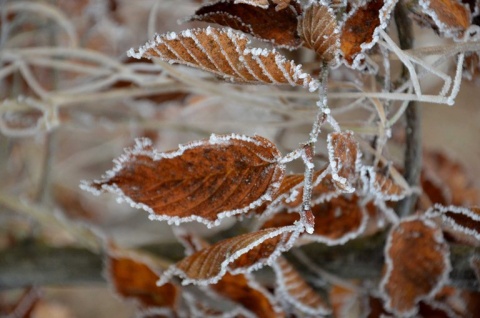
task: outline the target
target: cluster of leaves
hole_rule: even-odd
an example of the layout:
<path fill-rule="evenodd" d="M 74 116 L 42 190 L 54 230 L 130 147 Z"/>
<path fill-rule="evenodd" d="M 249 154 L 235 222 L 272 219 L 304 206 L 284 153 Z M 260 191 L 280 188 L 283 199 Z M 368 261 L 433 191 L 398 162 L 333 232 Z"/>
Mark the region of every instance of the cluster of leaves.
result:
<path fill-rule="evenodd" d="M 141 316 L 241 317 L 328 316 L 432 316 L 463 317 L 477 313 L 479 294 L 450 284 L 449 277 L 453 267 L 450 252 L 456 244 L 478 247 L 480 239 L 480 198 L 460 165 L 439 153 L 426 153 L 420 185 L 411 187 L 403 178 L 398 167 L 384 158 L 390 154 L 383 147 L 391 136 L 391 129 L 406 107 L 406 103 L 388 120 L 394 101 L 424 100 L 451 104 L 456 96 L 461 75 L 474 77 L 480 68 L 476 51 L 478 2 L 452 0 L 408 1 L 404 3 L 415 21 L 458 43 L 441 58 L 456 57 L 457 69 L 453 89 L 450 77 L 420 59 L 421 53 L 401 50 L 388 35 L 387 27 L 399 1 L 393 0 L 349 1 L 251 0 L 219 0 L 204 5 L 184 21 L 209 27 L 159 34 L 140 48 L 128 50 L 129 61 L 115 63 L 89 51 L 59 50 L 19 50 L 19 54 L 8 53 L 3 56 L 14 62 L 1 73 L 1 77 L 18 68 L 30 90 L 22 98 L 5 100 L 0 111 L 0 129 L 6 136 L 30 136 L 45 128 L 47 132 L 75 116 L 59 106 L 93 100 L 148 95 L 142 99 L 159 104 L 167 100 L 184 98 L 187 93 L 208 95 L 193 77 L 203 79 L 205 74 L 175 69 L 168 64 L 180 64 L 204 71 L 231 83 L 272 85 L 271 97 L 277 94 L 276 86 L 282 85 L 292 102 L 316 99 L 318 112 L 308 140 L 297 149 L 286 151 L 269 139 L 257 135 L 213 134 L 208 138 L 181 145 L 173 151 L 160 152 L 155 149 L 156 135 L 145 131 L 153 140 L 142 138 L 115 161 L 114 167 L 98 180 L 82 183 L 80 187 L 95 194 L 109 192 L 134 207 L 148 211 L 150 219 L 168 222 L 185 248 L 185 258 L 169 266 L 152 255 L 125 249 L 114 243 L 106 244 L 106 273 L 114 290 L 122 297 L 134 300 Z M 323 255 L 304 255 L 301 251 L 308 244 L 326 245 L 335 248 L 355 240 L 375 237 L 384 239 L 384 268 L 375 279 L 353 281 L 330 274 L 313 264 Z M 344 85 L 347 93 L 360 91 L 359 100 L 345 107 L 351 109 L 363 103 L 363 93 L 368 93 L 378 114 L 372 113 L 370 138 L 344 128 L 327 101 L 327 85 L 329 69 L 344 68 L 354 74 L 372 74 L 383 87 L 379 97 L 355 81 Z M 31 72 L 37 65 L 86 73 L 93 84 L 58 91 L 38 84 Z M 243 222 L 243 233 L 211 244 L 192 231 L 184 230 L 183 223 L 201 223 L 213 231 L 228 220 Z M 72 208 L 89 221 L 99 216 L 66 189 L 56 189 L 55 200 L 65 210 Z M 428 71 L 446 82 L 438 96 L 423 95 L 418 80 Z M 389 75 L 391 55 L 397 55 L 410 77 L 399 83 Z M 398 202 L 414 194 L 421 197 L 409 216 L 399 216 L 395 210 Z M 233 96 L 247 95 L 244 86 L 219 86 Z M 480 257 L 472 255 L 470 265 L 480 278 Z M 304 162 L 305 173 L 293 173 L 293 160 Z M 312 60 L 301 66 L 298 57 L 307 51 Z M 29 312 L 37 299 L 26 292 Z M 210 88 L 219 82 L 207 77 L 205 87 Z M 9 13 L 21 9 L 21 4 L 8 5 Z M 93 61 L 100 61 L 109 67 L 101 69 Z M 81 81 L 70 74 L 69 80 L 74 84 Z M 311 270 L 302 272 L 299 260 Z M 139 99 L 130 108 L 140 109 Z M 11 75 L 5 87 L 15 82 Z"/>
<path fill-rule="evenodd" d="M 371 303 L 363 309 L 374 315 L 410 316 L 435 312 L 450 316 L 468 314 L 467 298 L 460 309 L 440 301 L 441 297 L 454 301 L 447 283 L 451 268 L 449 240 L 477 246 L 480 241 L 480 209 L 448 205 L 449 199 L 428 207 L 439 200 L 427 175 L 422 182 L 428 198 L 414 215 L 399 218 L 393 208 L 395 203 L 416 192 L 389 166 L 370 165 L 364 159 L 353 132 L 340 130 L 326 104 L 325 81 L 318 81 L 276 50 L 250 47 L 246 33 L 280 48 L 296 49 L 302 45 L 315 51 L 320 61 L 321 73 L 340 63 L 362 70 L 367 66 L 365 52 L 375 45 L 388 22 L 397 1 L 371 1 L 337 6 L 319 1 L 311 1 L 307 4 L 296 1 L 243 1 L 224 0 L 204 5 L 188 20 L 214 23 L 231 28 L 203 28 L 159 35 L 136 51 L 132 49 L 128 54 L 135 58 L 149 58 L 196 67 L 237 83 L 287 84 L 306 87 L 312 92 L 320 89 L 319 114 L 307 144 L 284 156 L 272 142 L 260 136 L 228 135 L 212 135 L 209 139 L 196 141 L 167 152 L 157 152 L 148 139 L 138 139 L 134 148 L 128 149 L 115 162 L 115 167 L 98 180 L 83 183 L 82 188 L 95 194 L 110 192 L 134 207 L 149 211 L 150 219 L 165 221 L 175 226 L 178 238 L 185 245 L 187 257 L 163 271 L 144 258 L 119 252 L 118 248 L 110 247 L 108 271 L 116 290 L 123 296 L 135 299 L 146 316 L 170 313 L 203 316 L 250 316 L 267 317 L 291 314 L 303 316 L 341 315 L 348 305 L 347 297 L 339 301 L 340 285 L 332 284 L 329 302 L 309 284 L 282 253 L 311 242 L 336 246 L 361 236 L 368 236 L 389 228 L 384 253 L 384 271 L 377 285 L 366 293 L 351 287 L 349 297 L 365 299 Z M 411 3 L 411 9 L 424 23 L 428 23 L 443 35 L 460 39 L 470 25 L 471 12 L 458 2 L 440 1 Z M 181 223 L 198 222 L 215 228 L 227 217 L 244 218 L 245 215 L 259 220 L 250 232 L 223 240 L 211 245 L 179 227 Z M 315 144 L 321 127 L 327 121 L 335 130 L 327 135 L 328 163 L 321 169 L 314 169 Z M 251 272 L 270 265 L 275 273 L 274 285 L 263 286 Z M 306 167 L 304 174 L 286 173 L 286 164 L 301 157 Z M 218 296 L 238 304 L 231 309 L 214 302 Z M 180 287 L 173 279 L 177 275 L 184 286 L 194 284 L 199 287 Z M 198 292 L 207 290 L 202 298 Z"/>

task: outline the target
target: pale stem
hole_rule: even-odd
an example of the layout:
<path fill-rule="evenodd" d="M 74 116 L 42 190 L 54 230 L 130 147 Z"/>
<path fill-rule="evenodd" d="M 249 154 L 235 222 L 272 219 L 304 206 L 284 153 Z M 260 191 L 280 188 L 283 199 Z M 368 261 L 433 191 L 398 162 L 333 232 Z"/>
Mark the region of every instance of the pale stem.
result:
<path fill-rule="evenodd" d="M 300 222 L 304 225 L 307 232 L 311 234 L 313 233 L 313 215 L 311 211 L 311 205 L 312 187 L 313 175 L 315 166 L 313 160 L 315 153 L 315 145 L 322 126 L 329 115 L 330 111 L 328 108 L 327 101 L 328 67 L 325 62 L 322 67 L 321 80 L 319 91 L 319 99 L 317 103 L 318 108 L 315 122 L 314 122 L 309 136 L 310 138 L 308 142 L 303 147 L 303 151 L 302 158 L 305 164 L 304 181 L 303 199 L 302 203 L 301 218 Z"/>

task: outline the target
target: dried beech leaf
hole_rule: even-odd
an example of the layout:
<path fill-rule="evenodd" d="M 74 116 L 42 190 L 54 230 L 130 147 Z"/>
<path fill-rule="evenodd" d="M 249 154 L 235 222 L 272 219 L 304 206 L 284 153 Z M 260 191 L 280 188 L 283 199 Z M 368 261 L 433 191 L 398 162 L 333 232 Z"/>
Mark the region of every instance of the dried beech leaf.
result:
<path fill-rule="evenodd" d="M 272 202 L 268 202 L 255 211 L 258 214 L 262 214 L 262 218 L 266 218 L 273 214 L 285 209 L 289 211 L 298 211 L 302 204 L 303 200 L 303 186 L 304 174 L 293 174 L 285 176 L 277 193 Z M 311 204 L 314 205 L 324 202 L 340 194 L 335 186 L 329 169 L 323 169 L 314 172 L 312 186 L 312 197 Z"/>
<path fill-rule="evenodd" d="M 471 175 L 467 169 L 459 162 L 449 157 L 441 152 L 427 151 L 424 156 L 423 179 L 422 183 L 423 189 L 427 194 L 433 203 L 446 204 L 450 204 L 458 206 L 465 206 L 480 205 L 480 189 L 476 187 Z"/>
<path fill-rule="evenodd" d="M 411 193 L 411 191 L 403 188 L 403 187 L 395 182 L 391 176 L 387 176 L 380 172 L 373 169 L 375 168 L 368 166 L 362 167 L 361 175 L 363 183 L 365 188 L 368 189 L 368 193 L 373 194 L 377 198 L 386 201 L 398 201 L 404 198 Z"/>
<path fill-rule="evenodd" d="M 365 230 L 368 218 L 365 207 L 360 206 L 359 198 L 356 196 L 347 197 L 342 195 L 341 197 L 333 198 L 329 201 L 312 207 L 312 212 L 315 217 L 314 233 L 308 236 L 309 239 L 329 245 L 339 245 L 357 237 Z"/>
<path fill-rule="evenodd" d="M 243 306 L 258 317 L 281 317 L 285 315 L 277 305 L 270 293 L 252 279 L 244 274 L 238 274 L 234 275 L 226 272 L 217 283 L 209 285 L 208 288 L 212 290 L 220 296 L 227 298 Z M 207 242 L 197 236 L 190 233 L 180 228 L 175 228 L 175 234 L 185 248 L 188 256 L 211 246 Z"/>
<path fill-rule="evenodd" d="M 274 304 L 273 297 L 268 295 L 269 292 L 244 274 L 231 274 L 227 272 L 218 282 L 208 286 L 213 290 L 220 295 L 240 304 L 251 312 L 257 317 L 261 318 L 276 317 L 285 317 L 285 313 L 280 308 Z"/>
<path fill-rule="evenodd" d="M 362 53 L 371 48 L 378 40 L 378 34 L 380 30 L 386 28 L 392 11 L 398 0 L 371 0 L 359 7 L 354 8 L 350 11 L 341 31 L 340 45 L 342 54 L 344 59 L 348 65 L 353 65 L 353 67 L 359 67 L 363 58 Z"/>
<path fill-rule="evenodd" d="M 451 286 L 444 286 L 435 296 L 433 300 L 430 300 L 420 303 L 420 307 L 419 314 L 423 317 L 449 317 L 478 317 L 478 313 L 480 313 L 480 292 L 464 290 Z"/>
<path fill-rule="evenodd" d="M 451 268 L 449 257 L 449 248 L 443 237 L 442 231 L 432 220 L 416 217 L 412 217 L 403 220 L 391 230 L 387 240 L 385 254 L 386 269 L 379 288 L 384 292 L 386 308 L 401 316 L 407 316 L 414 315 L 418 309 L 417 305 L 419 301 L 433 297 L 446 281 Z"/>
<path fill-rule="evenodd" d="M 328 63 L 334 60 L 336 60 L 340 46 L 340 35 L 336 17 L 332 9 L 324 5 L 314 1 L 308 8 L 306 8 L 299 24 L 299 29 L 304 42 L 304 46 L 312 49 L 320 56 L 322 60 Z"/>
<path fill-rule="evenodd" d="M 350 193 L 355 190 L 354 184 L 357 178 L 357 171 L 359 170 L 361 154 L 358 147 L 358 144 L 355 140 L 352 132 L 336 132 L 328 134 L 328 151 L 330 164 L 332 171 L 332 176 L 335 184 L 339 190 Z"/>
<path fill-rule="evenodd" d="M 114 291 L 124 298 L 134 300 L 141 311 L 152 313 L 170 309 L 175 311 L 179 301 L 180 295 L 180 288 L 172 283 L 168 283 L 162 286 L 157 286 L 156 283 L 159 278 L 158 274 L 153 268 L 155 267 L 152 261 L 147 256 L 130 253 L 116 252 L 115 251 L 107 256 L 107 265 L 106 272 Z"/>
<path fill-rule="evenodd" d="M 324 203 L 316 205 L 311 208 L 315 221 L 313 234 L 305 235 L 306 239 L 311 240 L 329 245 L 339 245 L 344 244 L 348 241 L 357 237 L 363 233 L 366 227 L 368 219 L 368 215 L 366 211 L 367 207 L 363 207 L 359 205 L 359 198 L 355 196 L 350 197 L 342 196 L 330 200 Z M 299 213 L 293 213 L 281 212 L 274 215 L 262 225 L 262 228 L 277 227 L 288 226 L 299 220 Z M 370 204 L 369 209 L 374 208 Z"/>
<path fill-rule="evenodd" d="M 183 284 L 192 284 L 207 285 L 216 283 L 226 274 L 227 270 L 233 274 L 246 273 L 257 269 L 269 264 L 283 252 L 291 248 L 293 243 L 299 234 L 297 225 L 287 227 L 266 229 L 255 232 L 245 234 L 221 241 L 207 248 L 193 254 L 185 258 L 167 270 L 162 277 L 158 284 L 166 283 L 172 275 L 180 276 L 183 280 Z"/>
<path fill-rule="evenodd" d="M 277 46 L 293 49 L 300 46 L 302 42 L 297 32 L 297 19 L 301 12 L 301 7 L 297 3 L 285 10 L 280 11 L 276 10 L 276 4 L 272 3 L 265 8 L 246 4 L 238 4 L 238 1 L 230 0 L 220 0 L 214 3 L 210 3 L 203 6 L 194 13 L 196 14 L 188 19 L 191 21 L 200 21 L 214 23 L 229 27 L 249 34 L 261 40 L 265 40 Z"/>
<path fill-rule="evenodd" d="M 454 37 L 468 28 L 471 23 L 470 10 L 464 5 L 457 0 L 419 0 L 418 4 L 419 8 L 416 11 L 413 7 L 413 12 L 420 15 L 420 18 L 430 25 L 444 36 Z"/>
<path fill-rule="evenodd" d="M 167 220 L 169 224 L 194 221 L 201 222 L 209 226 L 218 225 L 222 218 L 247 212 L 270 200 L 277 190 L 283 178 L 283 165 L 279 164 L 280 154 L 273 143 L 259 136 L 250 137 L 235 135 L 212 135 L 210 139 L 179 146 L 177 150 L 161 153 L 155 151 L 149 140 L 142 139 L 137 141 L 135 148 L 126 150 L 124 155 L 115 161 L 117 165 L 105 175 L 102 180 L 82 184 L 83 188 L 96 194 L 107 191 L 116 194 L 120 200 L 127 201 L 134 207 L 143 209 L 151 213 L 150 219 Z"/>
<path fill-rule="evenodd" d="M 315 91 L 319 86 L 318 82 L 308 74 L 303 72 L 300 65 L 288 60 L 282 55 L 274 50 L 255 48 L 247 48 L 247 44 L 250 42 L 246 35 L 234 31 L 230 29 L 216 29 L 209 27 L 205 29 L 186 30 L 178 34 L 173 32 L 156 36 L 154 40 L 147 43 L 136 52 L 132 49 L 128 51 L 128 55 L 135 58 L 159 58 L 170 63 L 178 63 L 202 69 L 213 73 L 235 82 L 248 83 L 289 84 L 293 86 L 305 86 L 311 91 Z"/>
<path fill-rule="evenodd" d="M 463 241 L 466 239 L 468 244 L 468 238 L 461 237 L 466 236 L 472 238 L 473 240 L 472 244 L 476 245 L 480 245 L 480 208 L 476 207 L 470 208 L 471 209 L 454 206 L 443 206 L 436 204 L 433 208 L 426 212 L 426 216 L 435 218 L 436 217 L 440 217 L 442 224 L 442 228 L 447 231 L 459 240 Z"/>
<path fill-rule="evenodd" d="M 315 316 L 331 314 L 331 310 L 327 305 L 323 298 L 314 290 L 310 287 L 293 266 L 289 264 L 285 258 L 279 256 L 272 267 L 274 269 L 276 276 L 276 281 L 278 285 L 276 291 L 283 300 L 290 304 L 302 313 Z"/>

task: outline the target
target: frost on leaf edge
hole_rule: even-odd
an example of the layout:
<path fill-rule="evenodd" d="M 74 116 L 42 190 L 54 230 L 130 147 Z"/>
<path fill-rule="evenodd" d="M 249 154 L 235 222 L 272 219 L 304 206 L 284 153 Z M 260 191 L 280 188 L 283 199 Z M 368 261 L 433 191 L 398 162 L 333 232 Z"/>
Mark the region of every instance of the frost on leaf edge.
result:
<path fill-rule="evenodd" d="M 260 206 L 264 203 L 272 200 L 273 195 L 278 191 L 285 172 L 285 165 L 280 162 L 281 154 L 274 144 L 267 139 L 256 135 L 252 137 L 237 134 L 221 135 L 211 134 L 209 139 L 201 140 L 179 145 L 178 150 L 169 152 L 159 152 L 152 147 L 152 141 L 147 138 L 136 138 L 134 148 L 124 148 L 124 154 L 113 160 L 115 166 L 106 172 L 100 179 L 96 179 L 90 182 L 85 180 L 80 181 L 80 188 L 97 196 L 104 192 L 109 192 L 115 194 L 117 203 L 127 202 L 132 208 L 148 211 L 150 220 L 165 221 L 170 225 L 177 225 L 184 223 L 195 221 L 204 224 L 209 228 L 220 225 L 221 221 L 226 218 L 232 216 L 246 213 Z M 129 162 L 133 156 L 142 155 L 147 156 L 156 161 L 163 159 L 171 159 L 182 155 L 184 151 L 205 145 L 211 145 L 228 144 L 230 140 L 239 140 L 249 142 L 261 147 L 268 147 L 274 150 L 273 153 L 275 160 L 267 160 L 266 158 L 260 157 L 263 160 L 272 164 L 276 164 L 273 180 L 278 179 L 280 180 L 271 183 L 265 193 L 245 207 L 228 211 L 223 211 L 217 214 L 217 218 L 213 221 L 199 216 L 193 215 L 187 217 L 183 217 L 163 215 L 157 215 L 152 208 L 143 203 L 136 202 L 129 197 L 115 184 L 109 185 L 103 184 L 100 191 L 91 185 L 95 183 L 103 183 L 109 180 L 124 168 L 124 163 Z M 256 137 L 264 139 L 260 140 Z"/>
<path fill-rule="evenodd" d="M 197 33 L 204 32 L 209 35 L 215 30 L 222 34 L 226 34 L 235 44 L 238 41 L 246 41 L 246 45 L 250 45 L 251 41 L 248 36 L 241 32 L 228 27 L 218 29 L 210 26 L 206 28 L 197 28 L 184 30 L 178 33 L 173 32 L 169 32 L 162 34 L 155 34 L 154 39 L 147 42 L 136 50 L 131 47 L 127 52 L 127 56 L 137 59 L 144 58 L 145 52 L 156 47 L 156 46 L 164 43 L 164 39 L 169 40 L 179 39 L 181 37 L 190 38 L 194 38 Z M 251 54 L 254 58 L 259 55 L 266 56 L 270 54 L 274 54 L 277 65 L 282 72 L 285 78 L 291 86 L 296 86 L 295 80 L 303 79 L 303 87 L 307 88 L 310 92 L 314 92 L 320 87 L 320 83 L 309 74 L 304 72 L 301 64 L 297 64 L 293 61 L 288 59 L 283 55 L 279 53 L 274 49 L 260 48 L 250 48 L 246 47 L 242 52 L 236 47 L 237 52 L 244 55 Z M 158 58 L 167 62 L 170 64 L 179 63 L 219 75 L 234 82 L 234 78 L 230 75 L 212 71 L 200 65 L 184 62 L 179 62 L 172 60 L 165 59 L 159 56 Z M 294 70 L 290 80 L 290 75 L 281 67 L 281 63 L 286 63 L 291 62 L 292 71 Z M 249 81 L 245 83 L 272 84 L 279 84 L 284 85 L 287 83 L 268 83 L 260 81 L 256 82 Z M 259 64 L 261 68 L 263 67 Z"/>
<path fill-rule="evenodd" d="M 443 262 L 445 268 L 436 285 L 432 288 L 428 294 L 415 297 L 415 301 L 416 305 L 410 311 L 404 312 L 399 312 L 391 306 L 391 298 L 386 291 L 385 287 L 388 282 L 393 270 L 393 263 L 388 253 L 388 252 L 392 245 L 392 234 L 401 223 L 417 220 L 421 221 L 428 227 L 433 228 L 438 230 L 434 237 L 437 242 L 447 243 L 440 228 L 429 218 L 425 216 L 413 216 L 403 218 L 401 222 L 390 229 L 384 249 L 385 263 L 386 266 L 385 273 L 379 284 L 380 297 L 384 300 L 386 309 L 398 315 L 408 317 L 413 316 L 419 311 L 418 304 L 419 302 L 434 297 L 449 280 L 449 275 L 452 269 L 452 266 L 450 262 L 450 253 L 449 249 L 444 253 Z"/>
<path fill-rule="evenodd" d="M 192 284 L 202 286 L 206 286 L 217 283 L 225 274 L 227 271 L 234 275 L 239 274 L 247 274 L 263 267 L 267 265 L 271 265 L 283 252 L 290 250 L 303 229 L 303 226 L 295 225 L 272 229 L 264 229 L 267 230 L 272 230 L 259 239 L 243 248 L 240 249 L 233 254 L 225 258 L 220 265 L 220 270 L 217 275 L 211 277 L 206 279 L 195 279 L 189 278 L 187 274 L 182 270 L 176 267 L 176 264 L 172 265 L 165 271 L 157 282 L 157 285 L 160 286 L 170 281 L 170 279 L 174 276 L 180 277 L 182 280 L 181 284 L 184 285 Z M 267 258 L 248 267 L 243 267 L 236 269 L 229 269 L 228 265 L 232 263 L 240 257 L 256 247 L 262 244 L 269 239 L 279 235 L 283 235 L 288 232 L 292 232 L 285 242 L 279 242 L 274 250 Z"/>

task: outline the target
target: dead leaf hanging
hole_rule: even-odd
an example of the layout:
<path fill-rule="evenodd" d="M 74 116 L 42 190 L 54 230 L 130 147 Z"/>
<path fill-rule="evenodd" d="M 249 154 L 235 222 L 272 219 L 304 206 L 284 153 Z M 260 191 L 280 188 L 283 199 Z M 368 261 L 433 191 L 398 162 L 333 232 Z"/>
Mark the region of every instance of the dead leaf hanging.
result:
<path fill-rule="evenodd" d="M 228 270 L 231 274 L 246 273 L 257 269 L 269 264 L 283 252 L 291 248 L 292 245 L 299 234 L 299 227 L 295 226 L 288 226 L 280 228 L 271 228 L 245 234 L 221 241 L 211 246 L 193 254 L 185 258 L 167 270 L 161 278 L 159 284 L 165 283 L 174 275 L 180 276 L 183 280 L 182 284 L 192 284 L 207 285 L 217 283 Z"/>
<path fill-rule="evenodd" d="M 361 170 L 361 175 L 364 187 L 369 193 L 374 195 L 378 199 L 385 201 L 398 201 L 402 199 L 406 196 L 411 193 L 411 190 L 403 188 L 402 186 L 395 182 L 391 175 L 386 175 L 370 166 L 364 166 Z"/>
<path fill-rule="evenodd" d="M 340 45 L 340 34 L 336 19 L 333 11 L 325 5 L 321 4 L 317 2 L 313 2 L 309 7 L 305 9 L 304 13 L 299 23 L 299 29 L 305 46 L 315 51 L 322 59 L 324 61 L 328 63 L 336 59 Z"/>
<path fill-rule="evenodd" d="M 332 175 L 334 183 L 339 190 L 350 193 L 355 190 L 354 185 L 360 165 L 360 152 L 358 148 L 358 144 L 355 140 L 352 132 L 336 132 L 328 134 L 328 151 L 330 164 L 332 171 Z"/>
<path fill-rule="evenodd" d="M 274 269 L 276 276 L 276 281 L 278 285 L 276 291 L 280 296 L 284 300 L 295 307 L 299 311 L 307 315 L 317 316 L 322 315 L 327 315 L 331 314 L 331 310 L 327 305 L 323 298 L 314 290 L 310 287 L 293 266 L 283 257 L 279 257 L 275 262 L 272 267 Z"/>
<path fill-rule="evenodd" d="M 285 317 L 285 315 L 280 308 L 273 301 L 272 297 L 267 296 L 268 292 L 257 283 L 244 274 L 238 274 L 234 275 L 227 272 L 218 282 L 208 286 L 213 290 L 220 295 L 238 303 L 260 318 L 279 317 Z"/>
<path fill-rule="evenodd" d="M 135 58 L 159 58 L 170 63 L 178 63 L 208 71 L 235 82 L 247 83 L 289 84 L 293 86 L 303 86 L 312 91 L 318 89 L 319 83 L 308 74 L 303 72 L 300 65 L 288 60 L 282 55 L 274 50 L 247 47 L 249 40 L 246 35 L 230 30 L 209 28 L 187 30 L 178 34 L 173 32 L 156 36 L 154 40 L 147 43 L 136 52 L 132 49 L 128 51 L 128 55 Z"/>
<path fill-rule="evenodd" d="M 266 8 L 262 6 L 253 6 L 249 4 L 239 3 L 233 0 L 221 0 L 216 2 L 206 4 L 196 11 L 194 15 L 187 20 L 192 21 L 198 21 L 214 23 L 232 28 L 249 34 L 257 38 L 271 43 L 277 46 L 293 49 L 300 46 L 302 42 L 297 32 L 297 19 L 301 12 L 301 6 L 296 2 L 291 6 L 284 10 L 279 11 L 276 9 L 277 5 L 273 3 L 267 4 Z"/>
<path fill-rule="evenodd" d="M 418 311 L 417 305 L 419 301 L 433 297 L 446 281 L 451 268 L 449 257 L 449 248 L 443 237 L 441 229 L 431 220 L 423 218 L 413 217 L 403 220 L 390 231 L 385 251 L 386 267 L 380 286 L 381 290 L 385 293 L 385 307 L 400 316 L 412 316 Z"/>
<path fill-rule="evenodd" d="M 420 23 L 430 25 L 435 30 L 444 36 L 451 37 L 455 37 L 463 33 L 471 24 L 471 17 L 470 10 L 458 0 L 421 0 L 417 3 L 413 3 L 409 8 L 413 12 Z"/>
<path fill-rule="evenodd" d="M 443 229 L 451 234 L 456 239 L 465 243 L 470 243 L 476 246 L 480 245 L 480 208 L 476 207 L 468 208 L 453 206 L 443 206 L 436 204 L 433 208 L 426 212 L 426 216 L 433 218 L 439 218 L 441 221 L 441 225 Z"/>
<path fill-rule="evenodd" d="M 159 278 L 159 274 L 153 270 L 149 260 L 145 256 L 132 254 L 128 255 L 123 255 L 115 252 L 108 255 L 106 273 L 116 293 L 125 298 L 134 300 L 137 304 L 140 310 L 145 311 L 152 312 L 163 310 L 170 310 L 175 311 L 179 301 L 180 295 L 180 288 L 172 283 L 168 283 L 162 286 L 157 286 L 156 282 Z"/>
<path fill-rule="evenodd" d="M 343 57 L 346 63 L 355 67 L 360 67 L 363 59 L 360 54 L 373 47 L 378 40 L 378 33 L 380 29 L 385 29 L 391 14 L 398 0 L 372 0 L 366 2 L 362 5 L 353 9 L 349 12 L 348 16 L 343 25 L 341 32 L 340 44 Z"/>
<path fill-rule="evenodd" d="M 218 295 L 233 301 L 241 305 L 257 316 L 266 318 L 271 317 L 284 317 L 284 314 L 268 291 L 266 290 L 251 277 L 244 274 L 233 274 L 226 272 L 217 283 L 211 284 L 207 287 Z M 199 237 L 180 228 L 175 228 L 174 232 L 179 240 L 185 248 L 186 254 L 189 255 L 210 247 L 208 243 Z"/>
<path fill-rule="evenodd" d="M 315 219 L 314 230 L 312 234 L 306 234 L 302 237 L 309 241 L 314 241 L 329 245 L 339 245 L 344 244 L 348 241 L 357 237 L 363 233 L 366 227 L 368 219 L 367 209 L 374 209 L 373 205 L 370 204 L 365 207 L 361 206 L 357 196 L 342 196 L 333 198 L 326 202 L 312 206 L 311 210 Z M 299 214 L 297 213 L 280 212 L 275 214 L 263 224 L 262 228 L 288 226 L 293 224 L 300 219 Z"/>
<path fill-rule="evenodd" d="M 166 220 L 169 224 L 194 221 L 201 222 L 209 226 L 219 225 L 220 219 L 230 216 L 247 212 L 270 200 L 277 190 L 283 178 L 284 168 L 279 162 L 280 154 L 275 145 L 266 139 L 258 136 L 251 137 L 235 135 L 212 135 L 210 139 L 179 146 L 177 150 L 161 153 L 154 150 L 149 140 L 142 139 L 137 141 L 135 148 L 126 150 L 124 155 L 115 161 L 115 167 L 106 173 L 102 180 L 82 184 L 83 188 L 97 194 L 104 192 L 112 192 L 121 200 L 127 201 L 134 207 L 149 211 L 151 219 Z"/>

